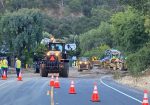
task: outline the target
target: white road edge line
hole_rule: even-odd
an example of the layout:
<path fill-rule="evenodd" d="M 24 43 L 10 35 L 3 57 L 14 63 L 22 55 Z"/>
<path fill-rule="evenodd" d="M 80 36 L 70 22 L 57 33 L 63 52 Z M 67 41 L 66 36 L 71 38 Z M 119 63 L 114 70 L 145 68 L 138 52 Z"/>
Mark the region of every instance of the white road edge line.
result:
<path fill-rule="evenodd" d="M 123 92 L 122 92 L 119 90 L 108 85 L 102 81 L 102 77 L 100 80 L 101 83 L 109 88 L 110 88 L 117 92 L 130 98 L 140 103 L 141 103 L 143 102 L 139 100 Z"/>

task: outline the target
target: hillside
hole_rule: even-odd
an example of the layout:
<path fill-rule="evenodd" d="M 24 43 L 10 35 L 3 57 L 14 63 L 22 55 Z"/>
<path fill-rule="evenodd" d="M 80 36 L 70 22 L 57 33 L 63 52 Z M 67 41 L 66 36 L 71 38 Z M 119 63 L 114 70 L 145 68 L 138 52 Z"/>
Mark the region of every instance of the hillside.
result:
<path fill-rule="evenodd" d="M 106 17 L 103 17 L 99 16 L 104 9 L 114 12 L 119 11 L 121 8 L 117 1 L 118 0 L 111 0 L 113 1 L 105 0 L 31 0 L 33 1 L 29 0 L 2 0 L 0 4 L 2 5 L 0 6 L 2 11 L 16 11 L 22 8 L 35 8 L 39 9 L 48 16 L 47 19 L 53 22 L 50 22 L 48 26 L 46 24 L 46 27 L 51 28 L 53 28 L 53 30 L 49 29 L 46 28 L 45 32 L 46 31 L 59 37 L 59 36 L 64 35 L 62 36 L 67 36 L 71 34 L 80 34 L 85 32 L 93 28 L 97 28 L 95 27 L 99 26 L 100 22 L 109 18 L 111 16 L 104 13 L 104 15 L 106 15 Z M 101 9 L 103 10 L 99 12 L 101 13 L 96 13 L 97 9 Z"/>
<path fill-rule="evenodd" d="M 77 51 L 69 53 L 71 57 L 72 56 L 86 56 L 90 57 L 94 55 L 100 58 L 104 58 L 104 50 L 112 48 L 117 49 L 121 51 L 125 55 L 127 59 L 127 67 L 131 74 L 138 76 L 149 67 L 150 63 L 150 26 L 150 0 L 136 0 L 132 1 L 128 0 L 1 0 L 0 3 L 0 45 L 1 49 L 5 49 L 25 59 L 25 62 L 29 60 L 29 58 L 33 58 L 34 53 L 38 47 L 43 37 L 49 37 L 50 34 L 54 35 L 57 38 L 61 38 L 65 39 L 67 43 L 76 43 L 77 47 Z"/>

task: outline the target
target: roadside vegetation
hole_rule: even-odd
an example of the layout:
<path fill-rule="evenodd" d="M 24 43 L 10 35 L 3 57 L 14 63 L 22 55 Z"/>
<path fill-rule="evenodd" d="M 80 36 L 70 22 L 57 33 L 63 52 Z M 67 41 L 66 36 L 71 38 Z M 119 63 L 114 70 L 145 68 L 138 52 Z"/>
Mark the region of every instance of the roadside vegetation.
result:
<path fill-rule="evenodd" d="M 82 50 L 82 54 L 86 55 L 89 51 L 91 55 L 94 55 L 97 51 L 97 47 L 102 46 L 100 45 L 105 45 L 111 48 L 119 49 L 121 51 L 127 56 L 127 63 L 128 69 L 129 71 L 132 75 L 137 76 L 141 75 L 144 71 L 149 69 L 150 63 L 150 51 L 149 46 L 150 46 L 149 42 L 150 38 L 150 31 L 149 33 L 150 27 L 150 23 L 149 19 L 150 9 L 149 10 L 150 5 L 150 1 L 146 0 L 142 1 L 136 0 L 133 1 L 119 1 L 120 5 L 123 4 L 123 6 L 122 10 L 112 14 L 106 21 L 101 22 L 101 23 L 98 28 L 94 29 L 91 30 L 85 33 L 80 35 L 80 39 L 82 43 L 81 42 L 80 46 Z M 101 55 L 102 57 L 102 53 L 99 51 L 97 55 Z"/>
<path fill-rule="evenodd" d="M 150 14 L 150 0 L 100 0 L 0 0 L 0 46 L 1 54 L 8 51 L 10 55 L 20 56 L 25 63 L 30 61 L 36 56 L 42 57 L 42 54 L 47 50 L 40 45 L 41 40 L 46 37 L 44 33 L 52 34 L 57 38 L 61 38 L 65 39 L 69 43 L 77 43 L 77 52 L 70 52 L 70 55 L 85 56 L 89 56 L 89 57 L 94 55 L 103 58 L 105 49 L 114 48 L 119 50 L 123 52 L 127 57 L 128 70 L 134 75 L 140 75 L 144 71 L 149 68 L 150 64 Z M 41 55 L 35 55 L 39 53 Z"/>

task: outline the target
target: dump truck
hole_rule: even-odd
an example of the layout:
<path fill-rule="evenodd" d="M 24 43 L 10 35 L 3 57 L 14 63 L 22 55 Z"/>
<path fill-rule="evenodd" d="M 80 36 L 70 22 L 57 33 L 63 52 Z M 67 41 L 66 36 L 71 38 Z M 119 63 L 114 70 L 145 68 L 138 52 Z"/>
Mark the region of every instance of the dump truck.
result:
<path fill-rule="evenodd" d="M 79 57 L 78 62 L 77 60 L 78 64 L 77 62 L 78 70 L 80 72 L 84 70 L 91 70 L 93 67 L 91 60 L 87 57 Z"/>
<path fill-rule="evenodd" d="M 56 39 L 53 37 L 49 38 L 52 40 L 48 43 L 47 48 L 48 46 L 48 52 L 45 53 L 45 55 L 44 59 L 42 59 L 40 66 L 40 75 L 43 77 L 47 77 L 48 75 L 48 73 L 59 73 L 59 76 L 64 77 L 68 77 L 69 71 L 69 62 L 65 48 L 65 42 L 64 42 L 60 39 Z"/>

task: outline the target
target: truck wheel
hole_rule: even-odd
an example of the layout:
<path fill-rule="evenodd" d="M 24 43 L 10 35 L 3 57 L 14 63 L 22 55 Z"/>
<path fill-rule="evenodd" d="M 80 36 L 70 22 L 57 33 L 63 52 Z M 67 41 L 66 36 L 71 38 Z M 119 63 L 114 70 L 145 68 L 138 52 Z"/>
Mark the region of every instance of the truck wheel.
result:
<path fill-rule="evenodd" d="M 111 70 L 111 68 L 112 67 L 108 66 L 108 70 Z"/>
<path fill-rule="evenodd" d="M 80 69 L 78 69 L 78 72 L 82 72 L 82 70 Z"/>
<path fill-rule="evenodd" d="M 92 70 L 90 69 L 90 65 L 88 65 L 88 71 Z"/>
<path fill-rule="evenodd" d="M 81 68 L 80 70 L 80 64 L 78 67 L 78 72 L 82 72 Z"/>
<path fill-rule="evenodd" d="M 40 71 L 40 75 L 43 77 L 48 77 L 48 72 L 46 72 L 45 65 L 46 64 L 41 64 Z"/>
<path fill-rule="evenodd" d="M 122 63 L 120 64 L 120 68 L 118 68 L 122 71 L 125 71 L 126 70 L 125 65 L 126 64 Z"/>
<path fill-rule="evenodd" d="M 69 71 L 69 64 L 68 63 L 64 63 L 64 69 L 60 72 L 60 76 L 63 77 L 68 77 Z"/>
<path fill-rule="evenodd" d="M 93 69 L 93 66 L 90 66 L 90 69 Z"/>

